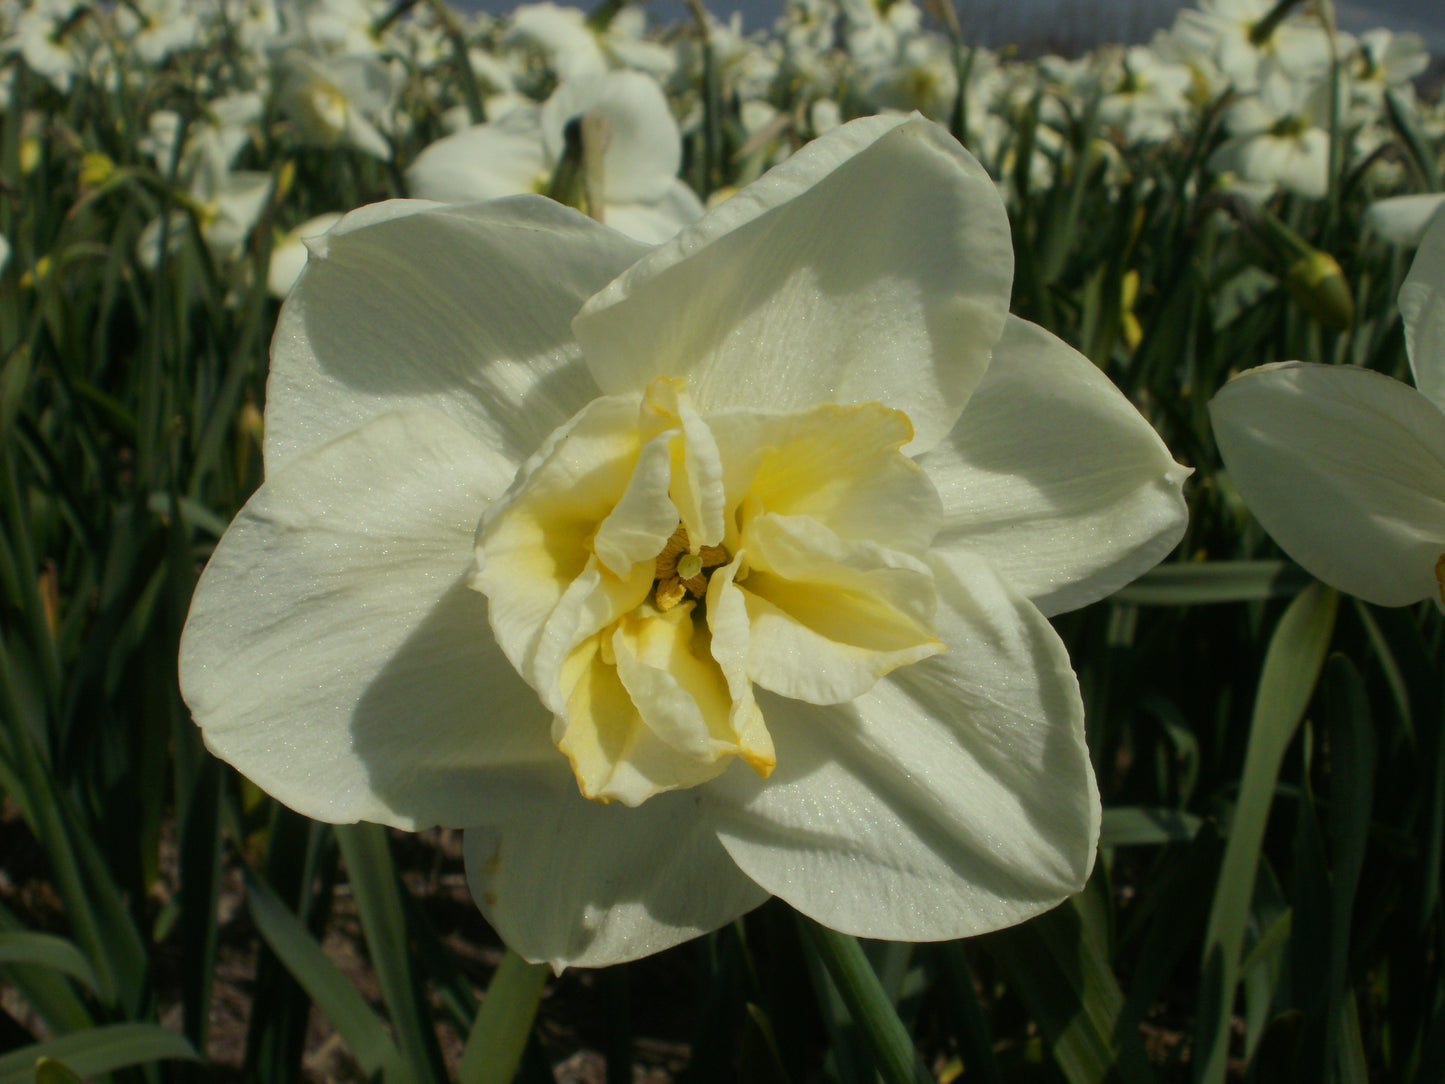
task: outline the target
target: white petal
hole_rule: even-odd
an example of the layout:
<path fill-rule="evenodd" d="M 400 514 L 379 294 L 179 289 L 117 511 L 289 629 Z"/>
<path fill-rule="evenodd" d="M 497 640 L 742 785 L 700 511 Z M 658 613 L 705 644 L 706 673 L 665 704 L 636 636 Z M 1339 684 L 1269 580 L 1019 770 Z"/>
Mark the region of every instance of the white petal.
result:
<path fill-rule="evenodd" d="M 1252 369 L 1226 384 L 1210 403 L 1215 438 L 1235 486 L 1270 535 L 1297 562 L 1323 582 L 1380 605 L 1403 605 L 1440 594 L 1435 567 L 1445 548 L 1445 418 L 1425 397 L 1408 386 L 1376 372 L 1353 367 L 1291 363 Z"/>
<path fill-rule="evenodd" d="M 744 533 L 743 557 L 753 565 L 742 585 L 750 623 L 748 676 L 762 688 L 810 703 L 837 703 L 858 697 L 890 671 L 943 650 L 931 629 L 936 598 L 929 568 L 914 558 L 871 543 L 841 540 L 813 519 L 766 514 L 756 517 Z"/>
<path fill-rule="evenodd" d="M 1408 352 L 1417 387 L 1438 408 L 1445 412 L 1445 212 L 1437 213 L 1421 241 L 1413 264 L 1400 292 L 1399 303 L 1404 323 Z"/>
<path fill-rule="evenodd" d="M 926 552 L 939 526 L 941 507 L 932 484 L 917 463 L 898 452 L 913 436 L 912 427 L 903 413 L 871 403 L 848 406 L 826 404 L 803 414 L 777 415 L 746 411 L 730 412 L 708 419 L 724 465 L 724 488 L 734 502 L 746 496 L 766 512 L 814 518 L 842 539 L 869 541 L 918 556 Z M 734 525 L 729 544 L 736 545 Z"/>
<path fill-rule="evenodd" d="M 603 219 L 605 224 L 636 240 L 649 244 L 658 244 L 672 239 L 683 228 L 703 217 L 704 209 L 700 200 L 684 182 L 675 179 L 660 201 L 650 203 L 606 203 Z"/>
<path fill-rule="evenodd" d="M 899 670 L 853 704 L 816 708 L 768 696 L 762 706 L 777 745 L 778 768 L 765 783 L 738 767 L 702 788 L 715 815 L 720 839 L 743 871 L 765 888 L 825 925 L 860 936 L 913 941 L 961 937 L 1007 926 L 1045 910 L 1082 886 L 1092 866 L 1100 819 L 1099 802 L 1083 737 L 1082 703 L 1064 648 L 1045 618 L 978 559 L 964 584 L 940 567 L 940 630 L 949 652 Z"/>
<path fill-rule="evenodd" d="M 652 579 L 650 568 L 637 567 L 641 582 L 602 575 L 587 542 L 627 489 L 638 451 L 635 398 L 598 398 L 552 434 L 518 472 L 506 495 L 488 507 L 477 530 L 475 588 L 489 596 L 491 628 L 507 657 L 554 708 L 556 670 L 579 641 L 602 627 L 584 618 L 618 604 L 628 609 L 641 602 Z M 563 613 L 556 612 L 565 597 L 568 603 Z M 629 606 L 622 600 L 634 594 Z"/>
<path fill-rule="evenodd" d="M 502 121 L 470 127 L 424 147 L 406 173 L 407 188 L 415 197 L 449 203 L 464 203 L 534 192 L 539 181 L 547 181 L 551 171 L 545 157 L 535 109 L 512 110 Z"/>
<path fill-rule="evenodd" d="M 564 966 L 603 966 L 649 955 L 722 926 L 762 903 L 769 895 L 740 872 L 719 843 L 700 811 L 697 791 L 658 794 L 639 808 L 591 802 L 574 793 L 544 810 L 493 828 L 469 829 L 465 845 L 468 878 L 479 906 L 508 946 L 530 960 L 550 962 L 558 971 Z"/>
<path fill-rule="evenodd" d="M 560 160 L 565 146 L 564 127 L 571 120 L 593 110 L 608 119 L 609 139 L 605 153 L 605 197 L 608 203 L 653 203 L 663 198 L 674 183 L 682 160 L 681 137 L 666 98 L 657 82 L 641 72 L 617 71 L 590 75 L 562 83 L 541 109 L 543 135 L 552 161 Z"/>
<path fill-rule="evenodd" d="M 1154 430 L 1096 366 L 1057 337 L 1035 325 L 1011 317 L 986 375 L 949 437 L 918 460 L 944 501 L 944 523 L 932 546 L 945 560 L 962 551 L 987 556 L 1009 581 L 1049 615 L 1074 609 L 1107 595 L 1158 563 L 1180 540 L 1188 517 L 1180 487 L 1190 471 L 1175 462 Z"/>
<path fill-rule="evenodd" d="M 509 480 L 510 464 L 444 416 L 417 411 L 385 415 L 272 474 L 225 533 L 197 587 L 180 648 L 181 688 L 210 749 L 291 807 L 311 817 L 340 823 L 362 819 L 411 828 L 438 822 L 460 827 L 496 816 L 521 794 L 567 780 L 565 767 L 548 740 L 548 714 L 498 650 L 487 626 L 487 601 L 462 583 L 471 559 L 473 523 L 479 511 Z"/>
<path fill-rule="evenodd" d="M 311 247 L 313 255 L 282 311 L 272 346 L 265 449 L 268 473 L 296 455 L 389 410 L 422 404 L 456 419 L 516 464 L 598 393 L 580 361 L 568 324 L 584 300 L 637 258 L 642 246 L 542 197 L 517 197 L 485 204 L 451 207 L 414 201 L 394 201 L 356 210 Z"/>
<path fill-rule="evenodd" d="M 593 540 L 593 549 L 602 565 L 617 576 L 625 576 L 636 563 L 656 559 L 678 525 L 678 512 L 668 495 L 672 480 L 672 451 L 670 445 L 677 431 L 668 430 L 644 442 L 626 489 L 612 510 L 601 523 Z"/>
<path fill-rule="evenodd" d="M 1365 223 L 1388 243 L 1403 246 L 1414 246 L 1418 245 L 1430 221 L 1445 203 L 1445 193 L 1412 194 L 1383 198 L 1370 203 L 1365 214 Z"/>
<path fill-rule="evenodd" d="M 982 374 L 1004 323 L 1012 275 L 1012 251 L 1007 218 L 993 183 L 975 160 L 942 129 L 920 118 L 868 118 L 834 129 L 657 249 L 590 301 L 573 325 L 598 384 L 606 391 L 636 391 L 660 375 L 688 377 L 691 397 L 704 414 L 731 407 L 794 412 L 825 402 L 881 401 L 906 411 L 915 428 L 914 452 L 930 446 L 950 428 Z"/>

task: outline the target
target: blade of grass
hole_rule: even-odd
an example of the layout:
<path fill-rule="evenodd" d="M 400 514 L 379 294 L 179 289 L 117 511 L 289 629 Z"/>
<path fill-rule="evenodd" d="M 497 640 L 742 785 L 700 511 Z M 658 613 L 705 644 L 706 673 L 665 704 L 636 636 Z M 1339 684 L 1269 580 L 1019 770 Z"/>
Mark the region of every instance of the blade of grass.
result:
<path fill-rule="evenodd" d="M 401 1052 L 414 1072 L 426 1080 L 445 1081 L 446 1073 L 436 1034 L 427 1017 L 426 998 L 422 979 L 412 966 L 411 937 L 402 896 L 403 889 L 397 876 L 386 828 L 372 824 L 337 825 L 335 831 L 368 946 Z"/>
<path fill-rule="evenodd" d="M 33 1084 L 37 1062 L 43 1058 L 56 1059 L 84 1078 L 129 1067 L 162 1060 L 200 1060 L 195 1051 L 183 1037 L 158 1025 L 146 1023 L 120 1023 L 92 1029 L 37 1043 L 0 1056 L 0 1084 Z"/>
<path fill-rule="evenodd" d="M 330 960 L 300 922 L 265 884 L 252 880 L 247 887 L 247 899 L 250 913 L 263 939 L 329 1020 L 367 1075 L 383 1074 L 388 1084 L 415 1081 L 415 1077 L 403 1061 L 384 1024 L 344 974 Z"/>
<path fill-rule="evenodd" d="M 1223 1084 L 1229 1051 L 1230 1019 L 1264 831 L 1283 757 L 1312 695 L 1332 633 L 1338 597 L 1334 591 L 1316 583 L 1303 591 L 1284 612 L 1267 649 L 1253 712 L 1242 780 L 1206 930 L 1201 968 L 1200 1006 L 1194 1079 L 1201 1084 Z"/>
<path fill-rule="evenodd" d="M 860 1027 L 877 1070 L 887 1084 L 921 1084 L 933 1079 L 922 1064 L 912 1039 L 886 994 L 862 947 L 854 937 L 829 929 L 799 914 L 798 919 L 804 942 L 823 962 L 852 1018 Z"/>

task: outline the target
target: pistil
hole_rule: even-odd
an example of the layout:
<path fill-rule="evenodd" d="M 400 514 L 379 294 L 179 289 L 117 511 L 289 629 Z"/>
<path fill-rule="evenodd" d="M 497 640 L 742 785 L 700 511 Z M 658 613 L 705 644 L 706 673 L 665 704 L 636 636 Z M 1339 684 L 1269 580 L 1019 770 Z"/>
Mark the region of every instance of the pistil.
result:
<path fill-rule="evenodd" d="M 728 563 L 730 556 L 723 546 L 700 546 L 694 554 L 685 528 L 679 525 L 655 560 L 655 581 L 654 600 L 659 611 L 666 612 L 679 604 L 689 594 L 696 598 L 705 598 L 709 570 Z"/>

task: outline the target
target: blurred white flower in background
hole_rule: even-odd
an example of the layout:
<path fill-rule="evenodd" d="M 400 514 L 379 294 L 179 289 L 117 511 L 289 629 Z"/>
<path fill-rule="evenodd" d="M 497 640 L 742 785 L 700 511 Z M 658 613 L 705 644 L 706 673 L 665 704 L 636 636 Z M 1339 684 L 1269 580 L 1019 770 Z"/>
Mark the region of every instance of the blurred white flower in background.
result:
<path fill-rule="evenodd" d="M 653 243 L 668 239 L 703 213 L 701 201 L 677 175 L 682 159 L 681 137 L 663 91 L 652 78 L 637 72 L 618 71 L 586 76 L 562 83 L 544 105 L 517 104 L 494 122 L 468 128 L 425 147 L 405 174 L 410 193 L 420 198 L 455 203 L 526 193 L 551 192 L 560 167 L 583 170 L 590 164 L 567 160 L 568 125 L 587 114 L 605 119 L 604 146 L 593 147 L 603 203 L 592 216 L 636 239 Z"/>

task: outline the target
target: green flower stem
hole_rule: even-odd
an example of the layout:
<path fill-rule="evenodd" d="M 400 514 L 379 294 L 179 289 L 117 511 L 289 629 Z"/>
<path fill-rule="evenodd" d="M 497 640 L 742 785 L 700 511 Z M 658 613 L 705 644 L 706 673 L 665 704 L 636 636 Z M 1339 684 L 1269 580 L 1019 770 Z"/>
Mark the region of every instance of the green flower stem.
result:
<path fill-rule="evenodd" d="M 459 1063 L 457 1076 L 461 1084 L 508 1084 L 515 1075 L 532 1028 L 548 971 L 547 964 L 531 964 L 509 949 L 493 977 Z"/>
<path fill-rule="evenodd" d="M 876 974 L 856 939 L 823 926 L 799 914 L 799 926 L 805 945 L 822 960 L 852 1018 L 860 1027 L 876 1067 L 886 1084 L 931 1084 L 932 1078 L 924 1067 L 907 1030 L 887 996 Z"/>

